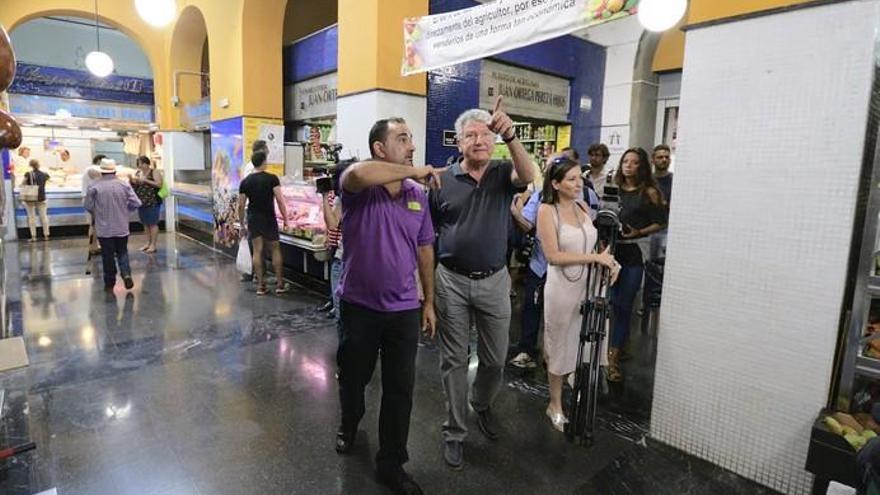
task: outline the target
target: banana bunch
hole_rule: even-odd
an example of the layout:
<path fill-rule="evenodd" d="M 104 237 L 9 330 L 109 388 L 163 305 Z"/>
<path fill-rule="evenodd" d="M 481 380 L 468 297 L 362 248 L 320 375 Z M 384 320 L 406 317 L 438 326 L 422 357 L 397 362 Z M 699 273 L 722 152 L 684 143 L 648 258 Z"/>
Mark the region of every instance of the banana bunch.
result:
<path fill-rule="evenodd" d="M 852 446 L 854 450 L 858 451 L 867 444 L 867 442 L 878 435 L 872 429 L 863 427 L 856 419 L 847 414 L 838 412 L 825 417 L 823 421 L 830 431 L 841 436 Z"/>

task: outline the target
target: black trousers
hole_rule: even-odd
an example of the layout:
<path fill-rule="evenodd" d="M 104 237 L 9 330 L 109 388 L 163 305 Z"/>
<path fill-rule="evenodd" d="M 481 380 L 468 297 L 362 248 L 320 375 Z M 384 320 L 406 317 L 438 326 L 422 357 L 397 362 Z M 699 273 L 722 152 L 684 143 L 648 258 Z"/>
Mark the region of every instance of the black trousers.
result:
<path fill-rule="evenodd" d="M 117 263 L 121 277 L 131 277 L 131 272 L 127 247 L 128 243 L 128 236 L 123 237 L 99 237 L 98 239 L 101 250 L 103 269 L 103 275 L 105 287 L 111 287 L 115 285 L 117 273 Z"/>
<path fill-rule="evenodd" d="M 372 376 L 378 356 L 381 352 L 382 366 L 382 395 L 379 422 L 379 450 L 375 458 L 379 469 L 394 468 L 408 462 L 407 443 L 415 377 L 415 367 L 420 321 L 420 310 L 393 312 L 378 312 L 356 305 L 340 301 L 340 312 L 343 334 L 337 356 L 339 368 L 339 388 L 342 418 L 341 431 L 354 434 L 365 411 L 364 391 Z"/>

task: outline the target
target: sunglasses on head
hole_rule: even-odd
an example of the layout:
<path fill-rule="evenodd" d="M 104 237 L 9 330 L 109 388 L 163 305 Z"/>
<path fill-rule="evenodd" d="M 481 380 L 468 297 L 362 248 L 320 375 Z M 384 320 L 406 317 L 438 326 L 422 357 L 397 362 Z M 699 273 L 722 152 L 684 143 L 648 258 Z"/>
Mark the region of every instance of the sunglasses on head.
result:
<path fill-rule="evenodd" d="M 548 164 L 549 168 L 555 172 L 556 168 L 564 164 L 572 162 L 567 156 L 561 155 L 563 156 L 558 156 L 550 160 Z"/>

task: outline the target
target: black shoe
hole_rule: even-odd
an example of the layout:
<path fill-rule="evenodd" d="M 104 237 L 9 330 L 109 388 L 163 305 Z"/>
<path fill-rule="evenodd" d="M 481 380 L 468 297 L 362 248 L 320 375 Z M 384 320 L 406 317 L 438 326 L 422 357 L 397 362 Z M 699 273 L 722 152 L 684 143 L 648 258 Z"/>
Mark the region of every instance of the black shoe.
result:
<path fill-rule="evenodd" d="M 478 418 L 478 426 L 481 432 L 490 440 L 498 440 L 498 427 L 491 409 L 486 409 L 482 411 L 477 410 L 474 408 Z M 473 404 L 471 404 L 472 408 Z"/>
<path fill-rule="evenodd" d="M 352 449 L 354 445 L 355 441 L 355 434 L 350 434 L 343 432 L 341 429 L 337 432 L 336 439 L 335 449 L 338 454 L 345 454 L 349 453 Z"/>
<path fill-rule="evenodd" d="M 444 448 L 444 459 L 448 467 L 454 470 L 461 470 L 463 467 L 463 442 L 454 440 L 445 441 Z"/>
<path fill-rule="evenodd" d="M 333 308 L 333 303 L 332 301 L 328 301 L 327 303 L 322 306 L 321 305 L 318 309 L 319 312 L 328 312 L 332 310 Z"/>
<path fill-rule="evenodd" d="M 130 277 L 125 277 L 123 278 L 124 284 L 126 290 L 130 290 L 134 287 L 134 283 L 132 278 L 129 276 Z"/>
<path fill-rule="evenodd" d="M 401 466 L 396 469 L 377 469 L 377 481 L 382 484 L 390 488 L 395 494 L 402 495 L 422 495 L 423 492 L 419 485 L 413 480 L 411 476 L 404 471 Z"/>

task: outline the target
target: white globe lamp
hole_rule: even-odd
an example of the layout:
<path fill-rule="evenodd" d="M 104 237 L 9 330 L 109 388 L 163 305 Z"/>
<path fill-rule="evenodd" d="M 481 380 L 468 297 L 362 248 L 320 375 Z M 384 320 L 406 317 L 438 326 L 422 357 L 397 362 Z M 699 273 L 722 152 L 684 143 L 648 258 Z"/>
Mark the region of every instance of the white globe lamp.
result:
<path fill-rule="evenodd" d="M 685 13 L 687 8 L 687 0 L 641 0 L 638 5 L 638 17 L 639 21 L 644 28 L 649 31 L 658 32 L 666 31 L 674 26 L 681 20 Z"/>
<path fill-rule="evenodd" d="M 111 57 L 103 51 L 93 51 L 88 53 L 85 59 L 85 65 L 92 74 L 98 77 L 105 77 L 112 73 L 114 68 L 114 63 Z"/>
<path fill-rule="evenodd" d="M 177 8 L 175 0 L 135 0 L 135 7 L 140 17 L 147 23 L 154 27 L 160 28 L 166 26 L 172 22 L 176 16 Z"/>

